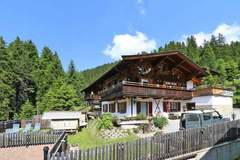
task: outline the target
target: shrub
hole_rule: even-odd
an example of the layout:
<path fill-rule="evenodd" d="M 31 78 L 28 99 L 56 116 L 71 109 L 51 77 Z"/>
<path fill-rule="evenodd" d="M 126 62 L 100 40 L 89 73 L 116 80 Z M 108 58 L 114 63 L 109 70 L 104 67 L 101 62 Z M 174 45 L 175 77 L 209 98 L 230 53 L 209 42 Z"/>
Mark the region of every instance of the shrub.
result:
<path fill-rule="evenodd" d="M 99 125 L 100 129 L 111 129 L 113 127 L 113 123 L 112 122 L 113 118 L 111 114 L 112 113 L 104 113 L 102 116 L 101 120 L 100 121 L 100 127 Z"/>
<path fill-rule="evenodd" d="M 127 121 L 136 120 L 146 120 L 147 118 L 147 116 L 145 114 L 141 113 L 136 116 L 134 117 L 125 117 L 121 120 L 123 121 Z"/>
<path fill-rule="evenodd" d="M 120 126 L 119 123 L 121 120 L 117 117 L 115 115 L 112 119 L 113 126 L 118 127 Z"/>
<path fill-rule="evenodd" d="M 147 118 L 145 114 L 141 113 L 136 116 L 136 120 L 146 120 L 146 118 Z"/>
<path fill-rule="evenodd" d="M 154 136 L 161 136 L 163 134 L 160 130 L 160 133 L 159 131 L 155 133 Z"/>
<path fill-rule="evenodd" d="M 133 132 L 136 134 L 139 133 L 139 128 L 133 128 Z"/>
<path fill-rule="evenodd" d="M 162 117 L 156 116 L 158 117 L 153 117 L 153 122 L 154 126 L 159 127 L 157 128 L 161 129 L 168 124 L 168 119 L 166 117 Z"/>
<path fill-rule="evenodd" d="M 128 135 L 132 135 L 132 133 L 130 129 L 127 129 L 127 131 Z"/>

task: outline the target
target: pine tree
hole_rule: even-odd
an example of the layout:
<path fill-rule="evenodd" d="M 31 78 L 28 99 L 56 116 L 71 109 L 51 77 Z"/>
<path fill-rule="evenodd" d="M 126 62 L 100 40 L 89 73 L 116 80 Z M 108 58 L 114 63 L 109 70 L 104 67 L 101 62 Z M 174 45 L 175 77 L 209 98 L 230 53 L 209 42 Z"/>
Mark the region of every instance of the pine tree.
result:
<path fill-rule="evenodd" d="M 27 100 L 23 105 L 21 109 L 20 116 L 19 118 L 22 119 L 28 120 L 32 119 L 32 118 L 36 113 L 35 107 L 31 104 L 29 100 Z"/>
<path fill-rule="evenodd" d="M 16 40 L 10 43 L 8 48 L 7 49 L 8 54 L 11 59 L 11 67 L 12 73 L 11 75 L 14 80 L 11 85 L 15 91 L 15 95 L 14 95 L 12 100 L 11 103 L 13 110 L 17 113 L 19 113 L 21 106 L 30 96 L 31 98 L 29 99 L 35 103 L 35 99 L 34 96 L 36 91 L 36 87 L 35 82 L 32 77 L 32 72 L 37 69 L 35 65 L 32 65 L 36 63 L 37 63 L 37 59 L 38 57 L 36 48 L 33 44 L 28 42 L 24 42 L 18 37 L 17 36 Z"/>
<path fill-rule="evenodd" d="M 61 62 L 57 54 L 55 53 L 54 55 L 52 52 L 48 47 L 44 47 L 41 55 L 39 65 L 39 69 L 35 74 L 36 79 L 38 87 L 38 101 L 41 101 L 41 97 L 43 97 L 45 93 L 46 94 L 48 90 L 54 82 L 58 79 L 64 78 L 64 72 L 62 67 Z"/>
<path fill-rule="evenodd" d="M 192 37 L 187 38 L 186 47 L 186 53 L 188 57 L 196 63 L 199 63 L 200 59 L 200 52 L 197 45 L 196 40 L 194 36 L 190 36 Z"/>
<path fill-rule="evenodd" d="M 51 87 L 47 93 L 43 98 L 39 105 L 41 112 L 46 111 L 53 110 L 57 111 L 66 110 L 72 110 L 74 107 L 79 106 L 79 101 L 77 96 L 76 91 L 72 85 L 69 85 L 63 82 L 57 82 Z"/>
<path fill-rule="evenodd" d="M 0 120 L 5 120 L 9 119 L 9 114 L 11 111 L 10 105 L 11 99 L 11 98 L 13 95 L 13 91 L 10 85 L 11 84 L 10 73 L 10 60 L 6 50 L 5 42 L 1 36 L 0 38 Z"/>
<path fill-rule="evenodd" d="M 75 85 L 75 84 L 77 80 L 77 75 L 75 67 L 73 60 L 71 60 L 68 68 L 67 75 L 67 82 L 70 84 Z"/>
<path fill-rule="evenodd" d="M 209 44 L 206 44 L 203 49 L 202 58 L 201 56 L 200 64 L 204 67 L 208 68 L 213 69 L 216 67 L 215 64 L 216 60 L 215 62 L 216 58 L 215 55 L 213 51 L 213 50 Z"/>

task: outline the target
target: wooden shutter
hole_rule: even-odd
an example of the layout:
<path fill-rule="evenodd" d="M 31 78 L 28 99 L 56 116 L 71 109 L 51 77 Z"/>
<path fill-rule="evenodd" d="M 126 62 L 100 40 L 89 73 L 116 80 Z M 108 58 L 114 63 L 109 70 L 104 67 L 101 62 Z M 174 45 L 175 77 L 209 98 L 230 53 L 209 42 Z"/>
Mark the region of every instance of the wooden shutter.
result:
<path fill-rule="evenodd" d="M 141 111 L 141 102 L 137 102 L 137 113 L 138 115 Z"/>
<path fill-rule="evenodd" d="M 149 102 L 148 111 L 148 115 L 151 116 L 152 116 L 152 102 Z"/>

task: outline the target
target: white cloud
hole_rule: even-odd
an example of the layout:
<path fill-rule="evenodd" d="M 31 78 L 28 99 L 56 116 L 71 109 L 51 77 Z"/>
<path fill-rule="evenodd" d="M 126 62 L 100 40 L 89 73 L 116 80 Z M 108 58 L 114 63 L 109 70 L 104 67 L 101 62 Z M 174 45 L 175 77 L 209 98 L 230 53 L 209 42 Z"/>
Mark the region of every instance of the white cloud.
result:
<path fill-rule="evenodd" d="M 142 15 L 146 15 L 146 10 L 144 8 L 140 8 L 140 14 Z"/>
<path fill-rule="evenodd" d="M 125 34 L 123 34 L 115 35 L 113 39 L 112 44 L 107 46 L 107 48 L 102 52 L 106 55 L 111 57 L 112 59 L 117 60 L 121 59 L 121 55 L 127 55 L 136 54 L 143 51 L 149 52 L 157 48 L 157 44 L 155 40 L 151 39 L 148 38 L 144 33 L 140 32 L 137 31 L 135 35 Z"/>
<path fill-rule="evenodd" d="M 140 13 L 140 14 L 144 16 L 145 14 L 146 16 L 146 10 L 144 6 L 144 1 L 142 0 L 137 0 L 137 5 L 139 6 L 137 6 Z"/>
<path fill-rule="evenodd" d="M 195 37 L 198 45 L 202 45 L 204 42 L 204 40 L 210 40 L 212 34 L 216 36 L 220 33 L 221 34 L 225 37 L 226 42 L 229 43 L 233 41 L 239 41 L 240 39 L 240 25 L 232 24 L 234 25 L 229 25 L 224 23 L 216 27 L 216 29 L 209 33 L 201 32 L 193 34 L 190 34 L 193 35 Z M 190 36 L 190 35 L 183 35 L 182 37 L 185 41 L 186 39 L 186 38 Z"/>

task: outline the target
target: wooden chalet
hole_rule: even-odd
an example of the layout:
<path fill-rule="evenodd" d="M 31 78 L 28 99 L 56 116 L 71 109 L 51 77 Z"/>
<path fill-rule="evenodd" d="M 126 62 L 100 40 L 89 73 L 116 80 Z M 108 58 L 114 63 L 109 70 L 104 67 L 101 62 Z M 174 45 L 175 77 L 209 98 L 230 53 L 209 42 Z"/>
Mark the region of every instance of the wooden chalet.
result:
<path fill-rule="evenodd" d="M 89 102 L 89 104 L 100 105 L 102 112 L 110 112 L 117 116 L 135 116 L 140 113 L 145 114 L 148 116 L 152 116 L 163 113 L 180 113 L 185 110 L 195 108 L 197 102 L 192 101 L 195 95 L 195 101 L 197 101 L 196 96 L 198 94 L 195 90 L 196 86 L 201 82 L 201 78 L 207 75 L 205 69 L 192 62 L 192 61 L 183 54 L 177 51 L 168 52 L 149 54 L 143 54 L 122 56 L 122 60 L 93 83 L 83 90 L 85 93 L 85 100 Z M 214 94 L 208 94 L 209 92 L 203 96 L 214 96 Z"/>

